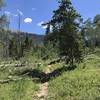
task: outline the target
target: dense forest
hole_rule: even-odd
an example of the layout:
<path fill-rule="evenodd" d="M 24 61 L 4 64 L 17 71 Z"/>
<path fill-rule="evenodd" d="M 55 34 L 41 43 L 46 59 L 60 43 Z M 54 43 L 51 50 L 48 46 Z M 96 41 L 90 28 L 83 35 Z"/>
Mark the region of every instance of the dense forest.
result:
<path fill-rule="evenodd" d="M 100 44 L 100 14 L 95 15 L 94 19 L 88 18 L 87 20 L 83 20 L 82 16 L 76 11 L 71 2 L 71 0 L 58 0 L 58 8 L 55 10 L 53 12 L 52 18 L 48 21 L 42 24 L 42 26 L 46 26 L 45 35 L 39 35 L 31 33 L 26 32 L 22 32 L 20 29 L 16 31 L 12 31 L 9 27 L 10 23 L 8 16 L 4 14 L 0 15 L 0 100 L 100 100 Z M 6 6 L 6 2 L 4 0 L 0 0 L 0 11 Z"/>

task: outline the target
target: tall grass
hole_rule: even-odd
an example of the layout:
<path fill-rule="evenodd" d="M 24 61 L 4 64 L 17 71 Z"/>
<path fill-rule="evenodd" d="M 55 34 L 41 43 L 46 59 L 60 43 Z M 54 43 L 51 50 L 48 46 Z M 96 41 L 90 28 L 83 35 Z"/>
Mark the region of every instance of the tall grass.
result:
<path fill-rule="evenodd" d="M 77 64 L 77 68 L 75 70 L 71 71 L 67 71 L 62 74 L 61 75 L 50 80 L 49 85 L 49 94 L 47 98 L 47 100 L 100 100 L 100 55 L 99 57 L 100 53 L 100 51 L 96 50 L 93 54 L 88 55 L 81 64 Z M 57 69 L 57 65 L 53 65 L 56 66 Z"/>
<path fill-rule="evenodd" d="M 15 82 L 10 83 L 8 84 L 4 84 L 0 85 L 0 100 L 32 100 L 32 99 L 35 94 L 35 93 L 38 89 L 38 85 L 37 85 L 30 80 L 32 79 L 26 78 L 25 79 Z"/>

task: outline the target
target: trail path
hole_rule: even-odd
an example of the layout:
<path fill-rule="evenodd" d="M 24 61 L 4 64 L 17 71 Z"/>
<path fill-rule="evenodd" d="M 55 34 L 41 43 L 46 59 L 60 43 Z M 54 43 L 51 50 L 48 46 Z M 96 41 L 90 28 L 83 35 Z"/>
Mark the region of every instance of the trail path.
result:
<path fill-rule="evenodd" d="M 48 82 L 46 82 L 41 84 L 40 83 L 40 88 L 38 92 L 36 94 L 37 99 L 34 100 L 46 100 L 46 98 L 48 94 Z M 50 69 L 48 69 L 52 66 L 48 66 L 45 72 L 46 74 L 50 73 Z"/>

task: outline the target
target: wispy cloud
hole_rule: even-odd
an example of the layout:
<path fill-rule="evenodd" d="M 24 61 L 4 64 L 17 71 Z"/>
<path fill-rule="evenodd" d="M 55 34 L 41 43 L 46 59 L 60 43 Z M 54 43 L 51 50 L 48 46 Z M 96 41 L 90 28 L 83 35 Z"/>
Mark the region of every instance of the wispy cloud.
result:
<path fill-rule="evenodd" d="M 26 23 L 32 23 L 32 18 L 25 18 L 24 21 Z"/>
<path fill-rule="evenodd" d="M 4 11 L 4 14 L 10 17 L 18 17 L 18 14 L 15 14 L 9 11 Z"/>
<path fill-rule="evenodd" d="M 47 27 L 47 25 L 41 27 L 44 29 L 48 28 Z"/>
<path fill-rule="evenodd" d="M 53 26 L 51 24 L 50 27 L 50 31 L 52 31 Z M 41 27 L 44 29 L 48 28 L 47 27 L 47 25 Z"/>
<path fill-rule="evenodd" d="M 38 23 L 37 26 L 42 27 L 42 24 L 44 24 L 44 21 L 42 21 Z"/>
<path fill-rule="evenodd" d="M 47 25 L 43 26 L 43 24 L 46 22 L 42 21 L 38 23 L 37 26 L 42 27 L 40 28 L 46 29 L 47 27 Z M 50 25 L 50 30 L 52 30 L 52 25 Z"/>
<path fill-rule="evenodd" d="M 11 15 L 11 12 L 7 11 L 5 11 L 4 14 L 9 15 Z"/>
<path fill-rule="evenodd" d="M 17 11 L 22 17 L 23 13 L 23 12 L 18 9 L 17 8 Z"/>

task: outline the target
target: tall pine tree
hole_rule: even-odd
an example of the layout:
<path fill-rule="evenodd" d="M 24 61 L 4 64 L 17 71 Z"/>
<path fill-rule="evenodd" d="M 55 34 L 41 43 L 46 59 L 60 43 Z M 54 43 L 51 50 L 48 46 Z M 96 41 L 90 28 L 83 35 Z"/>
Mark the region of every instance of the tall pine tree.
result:
<path fill-rule="evenodd" d="M 71 0 L 61 0 L 57 1 L 59 2 L 59 7 L 58 9 L 54 11 L 54 16 L 53 14 L 52 20 L 49 21 L 49 23 L 52 27 L 52 32 L 48 32 L 50 33 L 46 34 L 45 39 L 46 42 L 50 41 L 54 43 L 52 44 L 58 43 L 59 46 L 58 47 L 60 51 L 60 54 L 58 54 L 62 57 L 63 55 L 65 58 L 66 63 L 72 65 L 75 63 L 73 62 L 80 62 L 82 59 L 82 47 L 83 49 L 82 40 L 80 34 L 78 34 L 79 29 L 80 25 L 79 24 L 81 20 L 81 17 L 76 11 L 73 7 L 71 2 L 69 1 Z"/>

